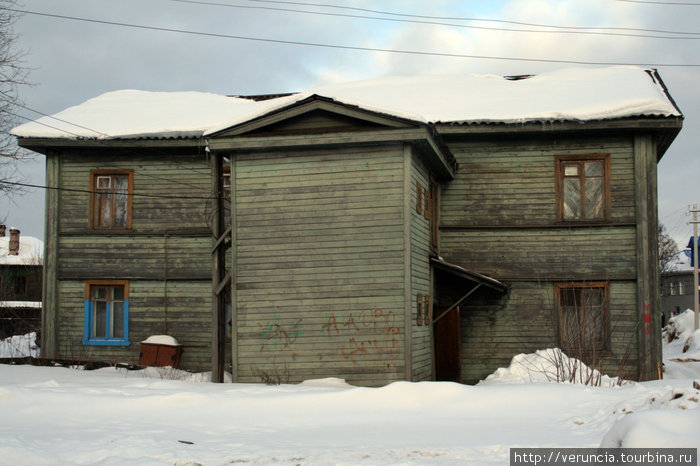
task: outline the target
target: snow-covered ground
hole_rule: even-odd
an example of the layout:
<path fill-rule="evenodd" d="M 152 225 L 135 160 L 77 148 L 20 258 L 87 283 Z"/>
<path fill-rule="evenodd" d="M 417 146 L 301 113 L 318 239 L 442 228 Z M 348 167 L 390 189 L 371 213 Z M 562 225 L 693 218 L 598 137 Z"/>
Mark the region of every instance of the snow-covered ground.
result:
<path fill-rule="evenodd" d="M 700 391 L 692 387 L 695 379 L 700 380 L 700 368 L 683 347 L 693 348 L 700 335 L 687 328 L 687 317 L 676 319 L 674 334 L 687 341 L 666 345 L 666 378 L 661 381 L 619 384 L 613 379 L 600 379 L 605 386 L 593 387 L 580 384 L 548 382 L 554 349 L 514 358 L 513 363 L 477 386 L 435 382 L 417 383 L 397 382 L 381 388 L 352 387 L 337 379 L 316 380 L 297 385 L 227 384 L 206 384 L 206 375 L 154 368 L 138 371 L 110 368 L 87 372 L 68 368 L 0 365 L 0 464 L 215 464 L 241 463 L 268 464 L 508 464 L 510 447 L 596 447 L 600 446 L 653 447 L 700 447 Z"/>

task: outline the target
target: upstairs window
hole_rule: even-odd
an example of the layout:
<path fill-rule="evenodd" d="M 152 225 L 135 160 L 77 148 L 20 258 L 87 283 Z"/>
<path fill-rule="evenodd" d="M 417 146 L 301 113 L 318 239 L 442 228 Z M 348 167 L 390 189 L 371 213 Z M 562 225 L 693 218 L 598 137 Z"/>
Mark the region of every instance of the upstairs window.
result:
<path fill-rule="evenodd" d="M 127 229 L 131 227 L 131 207 L 133 179 L 133 171 L 129 170 L 114 171 L 92 170 L 91 175 L 91 226 L 96 229 Z"/>
<path fill-rule="evenodd" d="M 608 217 L 609 203 L 609 157 L 605 155 L 592 155 L 588 156 L 557 156 L 556 161 L 557 191 L 557 200 L 558 216 L 560 221 L 602 221 Z"/>
<path fill-rule="evenodd" d="M 27 280 L 26 276 L 15 276 L 13 279 L 13 295 L 16 297 L 23 297 L 27 295 Z"/>
<path fill-rule="evenodd" d="M 433 253 L 437 254 L 439 250 L 439 187 L 437 181 L 431 177 L 428 193 L 426 195 L 426 210 L 428 213 L 430 224 L 430 246 Z"/>
<path fill-rule="evenodd" d="M 128 337 L 128 314 L 129 310 L 128 291 L 128 281 L 95 281 L 86 283 L 86 297 L 84 305 L 84 330 L 83 345 L 126 346 L 130 344 Z"/>

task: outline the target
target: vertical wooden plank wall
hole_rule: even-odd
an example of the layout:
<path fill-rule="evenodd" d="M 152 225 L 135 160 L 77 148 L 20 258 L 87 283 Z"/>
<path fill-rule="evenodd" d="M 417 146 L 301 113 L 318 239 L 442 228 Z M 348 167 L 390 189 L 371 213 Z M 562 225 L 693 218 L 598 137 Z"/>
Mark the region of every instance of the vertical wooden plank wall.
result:
<path fill-rule="evenodd" d="M 409 188 L 411 203 L 408 212 L 410 217 L 411 259 L 410 277 L 412 290 L 410 308 L 411 322 L 407 328 L 412 329 L 413 350 L 412 352 L 413 368 L 411 381 L 432 380 L 432 346 L 431 333 L 432 325 L 425 325 L 425 319 L 420 324 L 418 320 L 418 295 L 425 297 L 432 295 L 430 257 L 430 235 L 429 228 L 430 222 L 423 214 L 418 212 L 415 204 L 419 201 L 418 188 L 419 184 L 423 191 L 420 196 L 421 210 L 424 211 L 426 199 L 425 190 L 429 189 L 429 175 L 428 170 L 417 155 L 413 154 L 411 162 L 411 180 Z"/>
<path fill-rule="evenodd" d="M 237 295 L 238 265 L 237 267 L 238 254 L 237 199 L 238 194 L 237 187 L 237 161 L 235 156 L 229 156 L 230 162 L 230 193 L 231 201 L 230 205 L 231 219 L 231 245 L 229 257 L 230 261 L 228 265 L 231 275 L 230 293 L 231 297 L 231 365 L 232 381 L 235 383 L 239 382 L 239 345 L 238 335 L 239 331 L 238 318 L 238 304 Z"/>
<path fill-rule="evenodd" d="M 403 279 L 404 301 L 403 308 L 404 350 L 404 365 L 405 371 L 404 380 L 413 380 L 413 347 L 414 341 L 412 328 L 415 321 L 412 317 L 412 296 L 413 292 L 412 273 L 413 268 L 412 255 L 412 228 L 413 212 L 415 212 L 415 202 L 412 193 L 413 173 L 412 148 L 407 143 L 403 147 L 403 165 L 402 170 L 404 178 L 403 191 L 403 229 L 404 247 L 403 262 L 404 268 Z M 414 208 L 410 209 L 413 204 Z"/>
<path fill-rule="evenodd" d="M 404 280 L 404 150 L 401 144 L 383 147 L 236 154 L 234 199 L 236 216 L 235 284 L 234 297 L 237 328 L 235 370 L 239 382 L 259 382 L 267 377 L 294 382 L 310 378 L 336 376 L 360 385 L 380 385 L 405 378 L 404 303 L 405 299 Z"/>
<path fill-rule="evenodd" d="M 638 247 L 637 260 L 637 299 L 640 355 L 639 364 L 639 380 L 657 379 L 660 375 L 660 312 L 658 282 L 658 226 L 656 164 L 657 160 L 655 144 L 651 136 L 636 136 L 634 140 L 634 164 L 636 183 L 636 212 L 637 222 L 636 239 Z"/>

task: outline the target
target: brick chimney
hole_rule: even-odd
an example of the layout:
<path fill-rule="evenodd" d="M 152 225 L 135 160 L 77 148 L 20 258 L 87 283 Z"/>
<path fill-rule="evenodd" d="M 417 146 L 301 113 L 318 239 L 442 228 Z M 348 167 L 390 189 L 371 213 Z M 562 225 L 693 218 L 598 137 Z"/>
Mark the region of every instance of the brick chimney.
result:
<path fill-rule="evenodd" d="M 6 226 L 4 224 L 0 224 L 0 237 L 4 237 L 6 233 Z"/>
<path fill-rule="evenodd" d="M 10 230 L 9 251 L 9 255 L 15 255 L 15 256 L 19 255 L 20 241 L 20 230 L 12 228 Z"/>

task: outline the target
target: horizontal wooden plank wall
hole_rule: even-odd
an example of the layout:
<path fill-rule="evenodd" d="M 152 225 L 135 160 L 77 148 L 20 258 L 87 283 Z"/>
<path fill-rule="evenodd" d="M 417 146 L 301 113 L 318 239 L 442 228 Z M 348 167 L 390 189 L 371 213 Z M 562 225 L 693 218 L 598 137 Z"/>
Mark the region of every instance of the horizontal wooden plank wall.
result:
<path fill-rule="evenodd" d="M 183 344 L 181 367 L 194 370 L 210 370 L 211 302 L 211 236 L 208 225 L 208 216 L 212 208 L 210 172 L 207 159 L 201 154 L 170 153 L 147 149 L 140 150 L 121 150 L 105 153 L 98 159 L 90 152 L 67 153 L 61 156 L 61 187 L 86 191 L 90 190 L 90 169 L 133 169 L 132 229 L 120 232 L 96 232 L 89 229 L 89 192 L 61 191 L 60 231 L 58 241 L 58 311 L 57 347 L 60 357 L 133 363 L 138 362 L 140 342 L 152 334 L 169 334 Z M 83 306 L 86 280 L 129 280 L 129 347 L 82 346 Z"/>
<path fill-rule="evenodd" d="M 554 310 L 554 284 L 547 282 L 517 282 L 512 284 L 512 288 L 508 296 L 499 299 L 496 295 L 480 295 L 466 302 L 462 309 L 462 381 L 471 384 L 483 379 L 500 367 L 507 367 L 514 355 L 557 346 L 556 317 Z M 637 370 L 637 352 L 638 348 L 637 333 L 635 281 L 617 281 L 610 284 L 610 307 L 613 311 L 611 321 L 611 353 L 598 355 L 591 362 L 607 373 L 618 374 L 628 378 L 635 378 Z"/>
<path fill-rule="evenodd" d="M 636 278 L 635 227 L 625 227 L 564 228 L 512 229 L 441 230 L 442 252 L 445 258 L 468 269 L 505 280 L 609 280 L 618 279 L 627 280 Z"/>
<path fill-rule="evenodd" d="M 89 225 L 89 193 L 90 187 L 89 170 L 94 169 L 134 169 L 132 234 L 161 234 L 166 230 L 176 230 L 200 229 L 206 226 L 206 219 L 212 208 L 209 164 L 203 154 L 178 155 L 162 151 L 150 151 L 146 148 L 141 151 L 123 149 L 115 152 L 100 151 L 100 158 L 94 158 L 94 152 L 69 153 L 62 156 L 61 185 L 86 192 L 61 191 L 61 211 L 64 216 L 61 220 L 61 234 L 85 232 Z"/>
<path fill-rule="evenodd" d="M 634 177 L 632 137 L 624 138 L 566 139 L 537 139 L 497 140 L 489 139 L 466 143 L 450 142 L 450 146 L 459 164 L 458 175 L 445 187 L 441 200 L 442 215 L 441 226 L 451 227 L 468 226 L 510 226 L 550 225 L 556 222 L 555 183 L 554 156 L 569 154 L 611 154 L 611 221 L 619 223 L 634 223 Z"/>
<path fill-rule="evenodd" d="M 209 339 L 202 336 L 210 334 L 211 304 L 211 286 L 209 282 L 188 283 L 184 282 L 168 282 L 167 302 L 164 301 L 164 283 L 160 281 L 149 281 L 139 280 L 130 282 L 129 310 L 129 336 L 131 343 L 129 347 L 87 346 L 82 345 L 84 281 L 62 279 L 59 283 L 59 349 L 60 357 L 79 360 L 96 360 L 109 362 L 134 364 L 138 362 L 141 342 L 151 335 L 166 334 L 173 336 L 184 346 L 180 367 L 198 371 L 210 370 L 210 349 Z"/>
<path fill-rule="evenodd" d="M 149 236 L 112 235 L 98 234 L 100 235 L 62 236 L 59 241 L 59 276 L 63 278 L 84 278 L 87 274 L 116 279 L 162 279 L 166 277 L 170 280 L 211 280 L 211 259 L 209 253 L 212 240 L 208 235 L 191 237 L 169 234 L 161 236 Z"/>
<path fill-rule="evenodd" d="M 403 284 L 403 151 L 400 145 L 372 149 L 236 154 L 234 199 L 236 216 L 236 284 L 235 295 L 237 327 L 237 375 L 240 382 L 259 382 L 266 377 L 277 377 L 284 381 L 297 382 L 305 379 L 334 376 L 362 385 L 380 385 L 404 377 Z"/>
<path fill-rule="evenodd" d="M 411 219 L 411 272 L 412 294 L 411 319 L 413 331 L 413 381 L 432 380 L 432 342 L 430 332 L 432 327 L 423 323 L 419 325 L 417 320 L 418 304 L 418 294 L 424 297 L 432 294 L 430 271 L 430 245 L 429 220 L 422 214 L 417 212 L 416 205 L 419 199 L 418 188 L 419 182 L 423 191 L 420 196 L 422 207 L 421 211 L 425 210 L 425 190 L 429 188 L 429 176 L 426 168 L 418 156 L 413 154 L 411 170 L 411 196 L 412 202 L 409 211 Z"/>
<path fill-rule="evenodd" d="M 569 139 L 562 136 L 556 138 L 486 139 L 467 142 L 451 141 L 450 146 L 460 166 L 455 180 L 443 187 L 441 210 L 441 254 L 449 261 L 507 282 L 513 287 L 505 297 L 485 295 L 475 296 L 462 306 L 462 381 L 473 384 L 500 367 L 507 366 L 515 354 L 557 346 L 554 283 L 569 281 L 609 281 L 610 297 L 612 352 L 598 358 L 597 364 L 605 370 L 635 378 L 638 347 L 636 340 L 636 247 L 634 174 L 632 138 L 628 136 L 587 139 Z M 555 155 L 583 154 L 610 154 L 611 164 L 610 183 L 611 203 L 610 221 L 604 225 L 582 226 L 558 224 L 555 191 Z"/>

